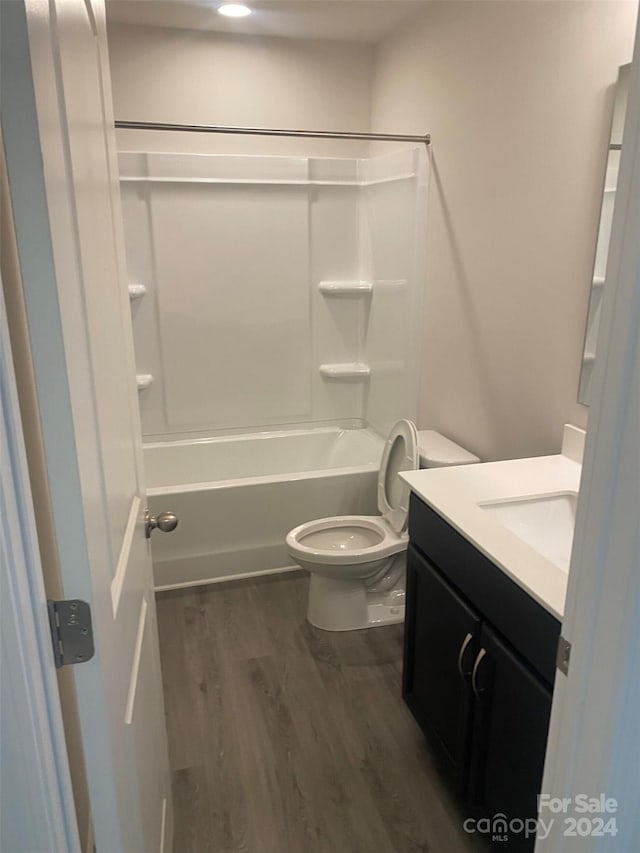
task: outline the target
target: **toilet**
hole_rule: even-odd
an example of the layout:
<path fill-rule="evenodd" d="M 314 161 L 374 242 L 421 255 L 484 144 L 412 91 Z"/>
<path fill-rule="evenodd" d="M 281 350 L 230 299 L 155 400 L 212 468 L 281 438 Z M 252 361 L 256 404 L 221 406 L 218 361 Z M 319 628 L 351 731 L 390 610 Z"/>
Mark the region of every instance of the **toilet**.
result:
<path fill-rule="evenodd" d="M 331 631 L 348 631 L 401 622 L 404 618 L 406 550 L 408 543 L 407 525 L 410 488 L 398 475 L 401 471 L 475 463 L 481 460 L 434 430 L 417 431 L 412 421 L 400 420 L 391 429 L 383 450 L 377 485 L 379 516 L 340 516 L 319 519 L 302 524 L 287 533 L 286 544 L 290 555 L 296 563 L 310 572 L 310 580 L 307 619 L 315 627 Z"/>

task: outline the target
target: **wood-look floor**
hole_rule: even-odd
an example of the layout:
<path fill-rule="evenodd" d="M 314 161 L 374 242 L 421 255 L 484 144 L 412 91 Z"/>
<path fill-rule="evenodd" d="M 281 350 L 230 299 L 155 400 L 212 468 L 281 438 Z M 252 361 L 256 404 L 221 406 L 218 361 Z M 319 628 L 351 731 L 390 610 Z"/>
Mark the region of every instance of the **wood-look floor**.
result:
<path fill-rule="evenodd" d="M 308 578 L 298 572 L 166 593 L 158 596 L 158 616 L 175 812 L 175 853 L 241 851 L 248 853 L 456 853 L 470 850 L 469 839 L 435 771 L 423 737 L 401 699 L 402 625 L 334 634 L 315 629 L 304 619 Z"/>

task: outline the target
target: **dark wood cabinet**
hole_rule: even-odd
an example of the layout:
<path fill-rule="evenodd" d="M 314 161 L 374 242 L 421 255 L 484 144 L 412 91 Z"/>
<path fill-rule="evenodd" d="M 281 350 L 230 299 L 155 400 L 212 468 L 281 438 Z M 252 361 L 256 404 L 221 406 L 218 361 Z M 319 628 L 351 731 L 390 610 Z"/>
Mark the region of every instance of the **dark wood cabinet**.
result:
<path fill-rule="evenodd" d="M 444 774 L 458 792 L 468 814 L 474 817 L 504 815 L 507 820 L 535 818 L 541 785 L 555 671 L 553 652 L 557 644 L 561 624 L 430 509 L 413 495 L 410 516 L 410 543 L 407 559 L 407 597 L 403 691 L 404 698 L 428 740 Z M 533 850 L 535 838 L 509 837 L 509 852 Z M 504 841 L 496 845 L 505 850 Z"/>
<path fill-rule="evenodd" d="M 541 786 L 552 699 L 551 691 L 492 629 L 483 624 L 480 641 L 480 651 L 472 686 L 476 700 L 474 717 L 473 748 L 470 754 L 468 800 L 473 811 L 480 815 L 491 816 L 503 814 L 508 820 L 534 818 L 537 813 L 537 798 Z M 532 840 L 517 836 L 510 839 L 509 851 L 534 849 Z"/>
<path fill-rule="evenodd" d="M 472 664 L 478 648 L 481 621 L 478 615 L 415 549 L 410 550 L 407 579 L 409 609 L 406 622 L 413 627 L 405 633 L 405 661 L 403 687 L 404 698 L 431 742 L 455 787 L 463 792 L 472 722 L 473 696 L 468 685 Z"/>

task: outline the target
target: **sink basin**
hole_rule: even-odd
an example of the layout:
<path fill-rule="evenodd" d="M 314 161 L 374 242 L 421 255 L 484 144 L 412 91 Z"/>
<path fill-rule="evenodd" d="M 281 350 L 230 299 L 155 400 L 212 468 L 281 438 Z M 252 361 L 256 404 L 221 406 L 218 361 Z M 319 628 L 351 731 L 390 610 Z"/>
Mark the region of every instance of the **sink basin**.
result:
<path fill-rule="evenodd" d="M 575 522 L 577 499 L 577 492 L 563 492 L 549 495 L 488 502 L 478 504 L 482 510 L 493 516 L 496 520 L 535 550 L 565 571 L 569 569 Z"/>

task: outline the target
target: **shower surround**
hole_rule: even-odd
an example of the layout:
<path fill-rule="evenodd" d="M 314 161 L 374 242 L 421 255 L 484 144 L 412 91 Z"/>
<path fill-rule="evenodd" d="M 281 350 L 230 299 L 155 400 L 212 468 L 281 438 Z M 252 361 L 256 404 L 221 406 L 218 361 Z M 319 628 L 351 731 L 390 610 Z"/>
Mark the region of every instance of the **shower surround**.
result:
<path fill-rule="evenodd" d="M 419 341 L 426 228 L 427 155 L 424 147 L 406 147 L 385 155 L 362 159 L 138 153 L 120 153 L 121 182 L 142 427 L 148 460 L 171 459 L 171 475 L 150 476 L 152 506 L 175 503 L 181 485 L 213 512 L 207 535 L 198 534 L 186 515 L 172 536 L 153 538 L 156 583 L 164 588 L 280 569 L 286 565 L 286 552 L 280 544 L 289 528 L 320 515 L 375 512 L 375 475 L 384 436 L 398 417 L 417 417 Z M 275 439 L 254 445 L 269 455 L 273 446 L 299 446 L 306 430 L 313 462 L 294 472 L 285 458 L 267 466 L 275 488 L 265 490 L 265 475 L 247 469 L 242 457 L 248 435 Z M 332 457 L 334 444 L 317 439 L 318 430 L 362 430 L 363 440 L 352 445 L 378 448 L 363 468 L 357 452 L 351 465 Z M 188 458 L 183 448 L 193 441 L 203 475 L 176 471 L 175 460 Z M 237 547 L 220 533 L 232 523 L 225 516 L 225 505 L 238 525 L 238 514 L 246 514 L 245 541 L 237 530 L 232 537 Z M 220 487 L 244 480 L 242 503 L 220 501 Z M 335 468 L 341 488 L 321 489 L 317 472 L 325 479 Z M 289 507 L 266 522 L 266 494 L 271 503 Z M 208 465 L 204 456 L 215 447 L 222 448 L 234 471 L 218 452 Z M 257 538 L 249 528 L 264 507 Z M 298 483 L 284 494 L 284 482 Z M 280 434 L 297 438 L 277 443 Z"/>

